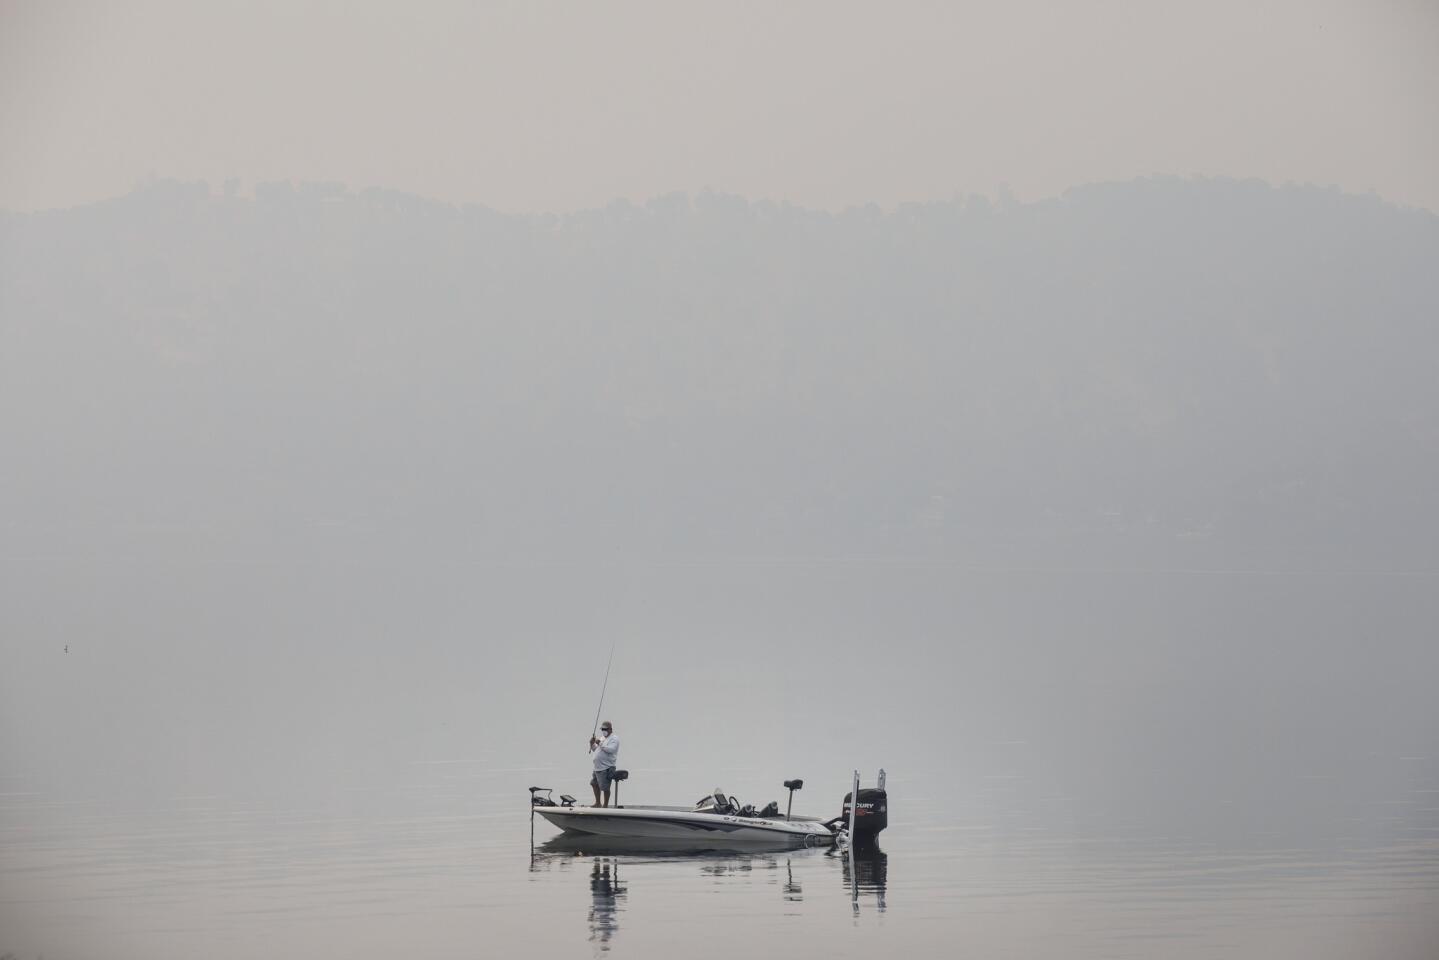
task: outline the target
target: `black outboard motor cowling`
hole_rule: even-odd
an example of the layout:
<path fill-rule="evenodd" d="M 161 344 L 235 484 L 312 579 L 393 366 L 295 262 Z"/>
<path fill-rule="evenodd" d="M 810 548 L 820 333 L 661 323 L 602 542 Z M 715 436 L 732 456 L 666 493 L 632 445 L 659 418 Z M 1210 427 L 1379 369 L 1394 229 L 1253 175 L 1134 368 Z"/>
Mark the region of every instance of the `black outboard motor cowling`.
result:
<path fill-rule="evenodd" d="M 858 801 L 855 813 L 854 842 L 863 842 L 872 840 L 887 827 L 887 792 L 881 788 L 861 788 L 858 792 Z M 851 813 L 851 794 L 847 792 L 844 798 L 840 822 L 847 826 Z"/>

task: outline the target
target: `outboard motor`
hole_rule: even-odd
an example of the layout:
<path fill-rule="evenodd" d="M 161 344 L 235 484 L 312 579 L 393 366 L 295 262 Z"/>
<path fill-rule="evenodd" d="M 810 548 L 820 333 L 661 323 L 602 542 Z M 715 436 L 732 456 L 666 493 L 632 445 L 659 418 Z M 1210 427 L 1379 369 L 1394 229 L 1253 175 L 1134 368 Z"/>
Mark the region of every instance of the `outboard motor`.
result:
<path fill-rule="evenodd" d="M 847 793 L 844 797 L 841 816 L 838 821 L 843 824 L 848 824 L 851 814 L 851 805 L 855 805 L 854 818 L 854 835 L 851 839 L 858 844 L 872 843 L 880 832 L 887 827 L 887 796 L 883 771 L 881 771 L 877 788 L 859 788 L 857 800 L 852 799 L 852 793 Z"/>

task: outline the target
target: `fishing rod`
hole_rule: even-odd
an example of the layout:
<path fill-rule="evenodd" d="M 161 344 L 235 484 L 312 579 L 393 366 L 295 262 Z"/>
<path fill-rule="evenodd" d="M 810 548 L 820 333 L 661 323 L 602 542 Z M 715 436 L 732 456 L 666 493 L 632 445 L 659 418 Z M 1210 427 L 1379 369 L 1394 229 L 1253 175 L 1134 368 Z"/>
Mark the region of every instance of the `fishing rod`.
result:
<path fill-rule="evenodd" d="M 606 671 L 600 699 L 597 708 L 595 720 L 591 740 L 592 744 L 598 729 L 598 723 L 601 713 L 609 675 L 617 642 L 612 642 L 612 646 L 607 663 Z"/>

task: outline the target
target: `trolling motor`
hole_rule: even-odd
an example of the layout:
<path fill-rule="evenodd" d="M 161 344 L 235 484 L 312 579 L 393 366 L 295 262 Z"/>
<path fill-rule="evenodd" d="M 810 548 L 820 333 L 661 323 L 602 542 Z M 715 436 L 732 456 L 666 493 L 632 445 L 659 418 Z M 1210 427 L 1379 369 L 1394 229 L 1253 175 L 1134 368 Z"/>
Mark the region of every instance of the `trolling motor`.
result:
<path fill-rule="evenodd" d="M 551 807 L 560 806 L 573 807 L 576 799 L 566 794 L 561 794 L 559 804 L 551 798 L 552 788 L 532 786 L 528 789 L 531 794 L 531 806 Z"/>
<path fill-rule="evenodd" d="M 789 791 L 789 796 L 785 816 L 786 820 L 791 819 L 791 814 L 793 797 L 793 793 L 803 787 L 803 779 L 795 779 L 783 781 L 783 787 Z"/>

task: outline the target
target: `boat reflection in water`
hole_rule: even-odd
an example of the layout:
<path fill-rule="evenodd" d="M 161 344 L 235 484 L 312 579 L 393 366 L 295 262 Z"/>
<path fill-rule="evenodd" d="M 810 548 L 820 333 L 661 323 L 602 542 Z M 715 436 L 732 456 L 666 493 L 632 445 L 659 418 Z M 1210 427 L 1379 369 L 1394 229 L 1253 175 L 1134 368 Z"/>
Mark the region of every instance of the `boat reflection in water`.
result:
<path fill-rule="evenodd" d="M 553 841 L 537 846 L 531 842 L 530 870 L 532 874 L 546 872 L 553 867 L 567 873 L 590 856 L 588 876 L 590 897 L 587 920 L 590 933 L 589 940 L 602 952 L 608 952 L 610 941 L 618 931 L 620 915 L 624 910 L 629 888 L 621 879 L 622 858 L 593 848 L 584 849 L 577 845 L 559 845 Z"/>
<path fill-rule="evenodd" d="M 574 865 L 587 864 L 591 895 L 588 917 L 591 941 L 601 950 L 608 950 L 609 941 L 616 936 L 636 870 L 644 871 L 645 866 L 676 865 L 690 862 L 701 875 L 719 882 L 765 878 L 776 885 L 782 904 L 803 903 L 804 888 L 795 866 L 826 864 L 837 872 L 857 914 L 862 900 L 872 896 L 878 913 L 886 910 L 887 855 L 874 844 L 849 850 L 795 847 L 792 843 L 762 844 L 698 846 L 693 841 L 620 838 L 564 834 L 531 847 L 531 872 L 540 873 L 556 868 L 565 873 Z M 663 874 L 655 878 L 657 884 L 664 884 Z M 783 867 L 782 880 L 774 872 Z"/>

